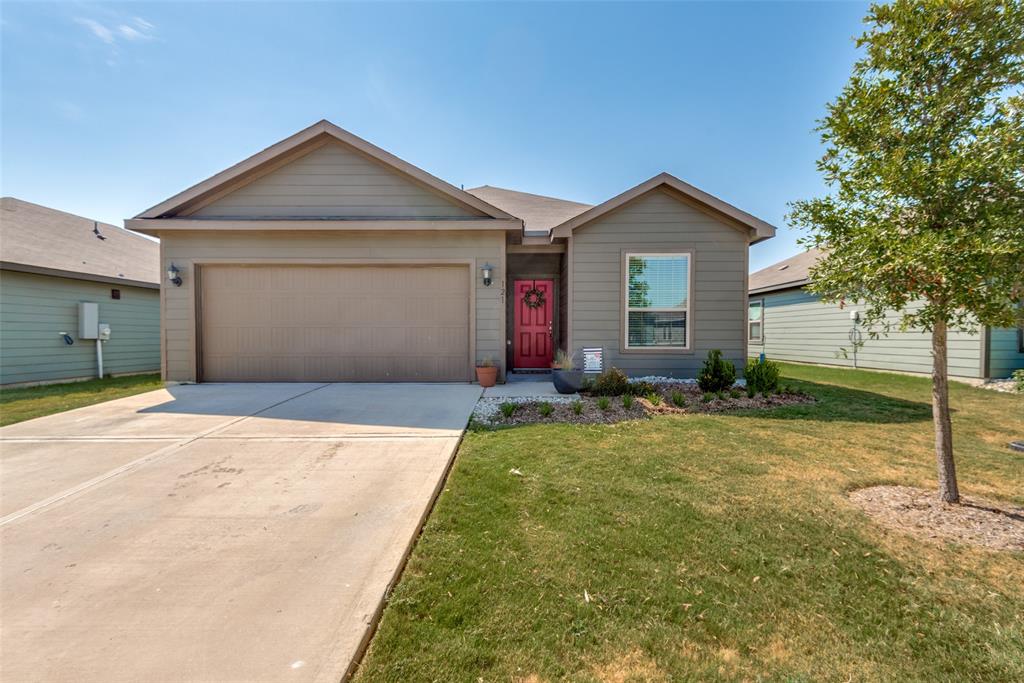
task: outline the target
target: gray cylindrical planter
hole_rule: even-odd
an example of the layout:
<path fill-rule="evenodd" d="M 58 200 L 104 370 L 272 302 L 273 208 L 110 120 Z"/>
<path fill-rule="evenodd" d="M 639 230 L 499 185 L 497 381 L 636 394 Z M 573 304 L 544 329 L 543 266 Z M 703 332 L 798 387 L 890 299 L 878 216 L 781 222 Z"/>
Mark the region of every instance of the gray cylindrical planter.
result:
<path fill-rule="evenodd" d="M 579 370 L 570 370 L 552 369 L 552 379 L 555 389 L 561 394 L 573 394 L 578 392 L 582 386 L 583 378 L 583 372 Z"/>

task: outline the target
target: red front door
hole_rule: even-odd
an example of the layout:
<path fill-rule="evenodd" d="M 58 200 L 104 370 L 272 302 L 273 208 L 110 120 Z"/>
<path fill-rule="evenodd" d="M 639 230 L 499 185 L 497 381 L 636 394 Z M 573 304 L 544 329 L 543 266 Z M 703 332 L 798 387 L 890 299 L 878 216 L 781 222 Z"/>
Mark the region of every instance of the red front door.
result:
<path fill-rule="evenodd" d="M 514 302 L 514 368 L 549 368 L 553 359 L 553 300 L 555 295 L 553 280 L 515 280 L 513 290 Z"/>

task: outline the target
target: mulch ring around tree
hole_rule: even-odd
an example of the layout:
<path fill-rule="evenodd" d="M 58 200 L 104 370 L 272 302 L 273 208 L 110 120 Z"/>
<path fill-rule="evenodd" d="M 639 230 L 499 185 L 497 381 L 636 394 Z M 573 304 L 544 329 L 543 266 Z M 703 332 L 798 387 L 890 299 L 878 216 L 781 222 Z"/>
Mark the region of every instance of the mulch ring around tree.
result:
<path fill-rule="evenodd" d="M 962 495 L 960 504 L 948 504 L 939 500 L 936 491 L 904 486 L 875 486 L 851 492 L 849 499 L 877 522 L 887 528 L 919 538 L 938 542 L 947 540 L 995 550 L 1024 551 L 1024 508 L 1004 503 L 998 503 Z"/>
<path fill-rule="evenodd" d="M 575 401 L 568 401 L 563 397 L 550 401 L 550 413 L 544 416 L 544 401 L 540 399 L 535 401 L 519 399 L 515 402 L 504 402 L 516 406 L 511 415 L 506 416 L 501 410 L 502 403 L 493 398 L 483 400 L 489 402 L 486 406 L 479 404 L 473 416 L 481 424 L 491 426 L 507 426 L 543 423 L 605 424 L 647 418 L 652 415 L 710 413 L 756 409 L 767 409 L 790 405 L 814 403 L 813 397 L 802 393 L 792 392 L 748 397 L 743 386 L 719 394 L 705 395 L 695 383 L 662 383 L 652 386 L 657 399 L 651 402 L 651 396 L 634 396 L 630 408 L 625 407 L 623 396 L 607 396 L 606 406 L 602 408 L 602 397 L 586 394 L 579 398 L 579 414 L 574 407 Z"/>

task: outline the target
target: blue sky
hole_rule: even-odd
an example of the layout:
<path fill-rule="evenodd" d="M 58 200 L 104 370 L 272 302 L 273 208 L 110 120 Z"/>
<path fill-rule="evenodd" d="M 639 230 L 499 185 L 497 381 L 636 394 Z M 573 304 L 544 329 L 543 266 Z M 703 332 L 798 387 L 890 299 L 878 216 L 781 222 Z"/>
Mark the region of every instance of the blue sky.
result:
<path fill-rule="evenodd" d="M 821 152 L 814 124 L 848 78 L 867 5 L 856 3 L 471 4 L 193 3 L 2 3 L 1 193 L 116 224 L 323 117 L 452 183 L 468 187 L 489 184 L 596 204 L 664 170 L 780 227 L 779 236 L 752 249 L 752 270 L 797 252 L 798 231 L 785 228 L 786 202 L 824 192 L 815 164 Z"/>

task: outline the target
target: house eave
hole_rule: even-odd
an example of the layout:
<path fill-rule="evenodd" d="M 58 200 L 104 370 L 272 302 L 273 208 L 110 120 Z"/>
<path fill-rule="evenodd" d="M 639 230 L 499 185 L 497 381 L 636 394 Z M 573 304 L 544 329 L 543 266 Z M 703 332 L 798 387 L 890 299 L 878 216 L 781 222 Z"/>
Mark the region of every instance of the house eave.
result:
<path fill-rule="evenodd" d="M 453 219 L 447 218 L 425 219 L 370 219 L 362 218 L 352 219 L 330 218 L 292 219 L 197 219 L 175 218 L 136 218 L 125 220 L 125 226 L 131 230 L 153 236 L 166 232 L 197 231 L 501 231 L 522 231 L 521 219 Z"/>
<path fill-rule="evenodd" d="M 28 273 L 78 280 L 151 289 L 160 289 L 160 282 L 149 282 L 96 274 L 64 270 L 4 261 L 0 261 L 0 270 Z"/>

